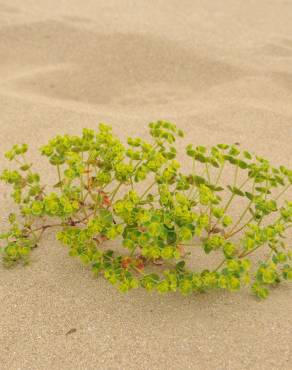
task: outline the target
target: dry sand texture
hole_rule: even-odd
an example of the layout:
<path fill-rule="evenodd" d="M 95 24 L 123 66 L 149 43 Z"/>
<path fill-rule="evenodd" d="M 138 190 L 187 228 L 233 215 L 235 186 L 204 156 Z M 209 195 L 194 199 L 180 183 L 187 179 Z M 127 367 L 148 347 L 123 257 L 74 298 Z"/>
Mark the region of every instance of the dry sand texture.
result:
<path fill-rule="evenodd" d="M 100 120 L 112 123 L 116 132 L 124 137 L 133 134 L 146 134 L 146 123 L 154 119 L 170 119 L 188 132 L 188 142 L 205 144 L 240 141 L 241 145 L 264 156 L 269 156 L 275 164 L 292 165 L 292 2 L 288 0 L 204 0 L 139 0 L 0 0 L 0 151 L 4 152 L 13 142 L 27 142 L 32 147 L 32 157 L 38 158 L 37 147 L 57 132 L 79 133 L 83 127 L 95 127 Z M 235 295 L 222 292 L 185 298 L 178 295 L 163 296 L 137 291 L 122 296 L 102 280 L 94 280 L 89 271 L 67 255 L 67 251 L 58 245 L 52 234 L 47 234 L 41 247 L 34 253 L 31 266 L 9 270 L 0 269 L 0 368 L 4 370 L 87 370 L 100 369 L 105 370 L 224 369 L 292 369 L 292 286 L 282 285 L 267 301 L 258 303 L 245 291 Z M 1 225 L 5 223 L 4 215 L 12 208 L 7 189 L 0 185 Z M 46 176 L 44 162 L 38 160 L 39 167 Z M 5 165 L 1 156 L 0 167 Z"/>

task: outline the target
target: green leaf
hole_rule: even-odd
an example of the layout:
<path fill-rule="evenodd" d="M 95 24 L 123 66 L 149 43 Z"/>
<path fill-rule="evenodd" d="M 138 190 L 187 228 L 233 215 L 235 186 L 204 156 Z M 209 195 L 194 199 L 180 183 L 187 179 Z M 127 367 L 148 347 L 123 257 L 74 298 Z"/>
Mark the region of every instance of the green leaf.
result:
<path fill-rule="evenodd" d="M 20 168 L 22 171 L 26 171 L 30 169 L 31 167 L 31 165 L 27 164 L 20 166 Z"/>
<path fill-rule="evenodd" d="M 161 257 L 165 259 L 171 259 L 173 256 L 174 252 L 174 248 L 171 246 L 167 246 L 163 248 L 161 252 Z"/>
<path fill-rule="evenodd" d="M 231 217 L 229 215 L 225 215 L 222 220 L 222 223 L 224 227 L 227 227 L 233 223 L 231 222 L 233 222 Z"/>
<path fill-rule="evenodd" d="M 240 289 L 241 283 L 240 285 L 240 280 L 237 278 L 233 276 L 232 275 L 229 279 L 228 277 L 228 289 L 233 292 L 234 291 L 238 291 Z"/>
<path fill-rule="evenodd" d="M 203 177 L 195 175 L 193 178 L 194 179 L 194 183 L 198 186 L 202 184 L 206 184 L 206 181 Z"/>
<path fill-rule="evenodd" d="M 249 192 L 246 192 L 244 193 L 249 200 L 253 201 L 254 197 L 254 195 L 253 194 Z"/>
<path fill-rule="evenodd" d="M 231 258 L 233 257 L 236 250 L 236 248 L 234 244 L 230 242 L 227 242 L 224 246 L 223 248 L 224 254 L 226 258 Z"/>
<path fill-rule="evenodd" d="M 198 161 L 202 163 L 206 163 L 207 161 L 207 157 L 200 153 L 196 153 L 194 156 L 194 158 Z"/>
<path fill-rule="evenodd" d="M 179 288 L 181 293 L 185 295 L 192 293 L 193 287 L 192 281 L 190 279 L 186 278 L 182 280 L 181 280 L 179 284 Z"/>
<path fill-rule="evenodd" d="M 262 286 L 258 283 L 257 282 L 252 285 L 252 291 L 258 298 L 265 299 L 269 294 L 269 293 L 268 289 Z"/>
<path fill-rule="evenodd" d="M 217 146 L 219 149 L 226 150 L 230 147 L 229 146 L 228 144 L 218 144 Z"/>
<path fill-rule="evenodd" d="M 168 281 L 164 280 L 160 282 L 159 282 L 156 288 L 159 293 L 165 293 L 169 291 L 169 285 Z"/>
<path fill-rule="evenodd" d="M 185 265 L 186 264 L 185 261 L 179 261 L 176 265 L 176 267 L 175 267 L 177 271 L 184 271 Z"/>
<path fill-rule="evenodd" d="M 238 188 L 233 186 L 233 187 L 229 185 L 226 187 L 234 194 L 239 196 L 243 196 L 246 194 Z"/>
<path fill-rule="evenodd" d="M 264 283 L 271 284 L 275 282 L 276 278 L 276 276 L 277 276 L 275 271 L 271 269 L 265 269 L 262 274 L 262 279 Z"/>
<path fill-rule="evenodd" d="M 14 213 L 10 213 L 8 219 L 10 224 L 13 224 L 16 220 L 16 214 Z"/>
<path fill-rule="evenodd" d="M 243 154 L 246 159 L 252 159 L 252 155 L 247 151 L 243 151 Z"/>
<path fill-rule="evenodd" d="M 191 229 L 188 227 L 182 227 L 179 231 L 179 236 L 180 240 L 184 241 L 188 241 L 192 239 L 193 235 Z"/>
<path fill-rule="evenodd" d="M 249 167 L 247 163 L 241 160 L 240 161 L 239 159 L 238 164 L 241 169 L 247 169 Z"/>
<path fill-rule="evenodd" d="M 158 237 L 161 233 L 162 232 L 162 228 L 161 224 L 158 223 L 158 222 L 155 222 L 151 223 L 148 227 L 149 234 L 154 237 Z"/>

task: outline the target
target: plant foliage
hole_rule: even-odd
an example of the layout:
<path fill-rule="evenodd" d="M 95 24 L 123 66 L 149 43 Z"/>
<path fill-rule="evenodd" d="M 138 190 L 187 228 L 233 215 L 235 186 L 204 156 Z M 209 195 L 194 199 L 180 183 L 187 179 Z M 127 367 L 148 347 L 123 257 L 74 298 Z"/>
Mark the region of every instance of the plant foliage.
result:
<path fill-rule="evenodd" d="M 95 275 L 101 275 L 122 292 L 139 287 L 160 292 L 179 291 L 184 294 L 219 289 L 238 291 L 243 285 L 250 285 L 253 293 L 263 299 L 269 294 L 269 287 L 292 278 L 292 253 L 285 241 L 286 231 L 292 226 L 292 201 L 280 202 L 280 198 L 292 184 L 292 171 L 283 166 L 275 168 L 265 159 L 239 149 L 237 145 L 221 144 L 211 147 L 187 145 L 186 153 L 192 163 L 190 173 L 183 173 L 176 158 L 175 139 L 183 134 L 174 124 L 163 121 L 149 123 L 151 141 L 138 138 L 129 138 L 126 145 L 113 135 L 111 127 L 100 123 L 98 132 L 88 129 L 83 130 L 82 136 L 57 136 L 41 149 L 41 153 L 56 170 L 58 180 L 50 192 L 26 159 L 27 145 L 14 145 L 6 155 L 7 159 L 17 165 L 17 169 L 5 169 L 0 178 L 12 187 L 12 197 L 19 207 L 19 213 L 10 213 L 9 218 L 10 228 L 0 235 L 4 262 L 9 265 L 20 261 L 27 264 L 31 250 L 37 246 L 46 229 L 56 228 L 57 239 L 69 249 L 69 254 L 80 258 L 82 262 L 90 265 Z M 187 265 L 194 251 L 202 249 L 206 256 L 213 253 L 222 260 L 211 269 L 193 270 Z M 234 175 L 230 185 L 224 186 L 224 172 L 229 166 Z M 265 259 L 256 262 L 249 257 L 260 248 L 265 252 Z M 236 218 L 230 216 L 230 209 L 239 202 L 244 207 Z M 116 247 L 109 248 L 107 240 L 116 240 Z"/>

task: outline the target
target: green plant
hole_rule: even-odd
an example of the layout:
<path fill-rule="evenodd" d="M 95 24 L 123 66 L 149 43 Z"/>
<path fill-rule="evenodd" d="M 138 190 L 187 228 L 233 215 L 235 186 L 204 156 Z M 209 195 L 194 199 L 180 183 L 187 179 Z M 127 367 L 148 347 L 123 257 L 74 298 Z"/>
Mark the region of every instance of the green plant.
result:
<path fill-rule="evenodd" d="M 285 242 L 285 234 L 292 224 L 292 202 L 286 201 L 280 206 L 280 198 L 292 184 L 292 171 L 282 166 L 275 168 L 265 159 L 240 150 L 237 145 L 219 144 L 208 149 L 202 146 L 187 145 L 186 154 L 191 158 L 192 170 L 188 173 L 183 173 L 176 159 L 175 138 L 184 134 L 174 124 L 162 121 L 150 123 L 151 142 L 138 138 L 129 138 L 126 146 L 113 134 L 110 127 L 100 123 L 98 132 L 84 128 L 82 137 L 65 135 L 56 137 L 41 148 L 41 152 L 56 169 L 58 180 L 50 193 L 25 158 L 27 145 L 15 145 L 5 156 L 19 166 L 18 170 L 4 169 L 1 179 L 12 186 L 12 197 L 19 207 L 19 214 L 11 213 L 9 217 L 10 229 L 2 234 L 4 262 L 9 265 L 19 261 L 27 263 L 31 250 L 37 246 L 46 229 L 56 228 L 57 239 L 69 248 L 69 255 L 78 257 L 85 263 L 91 265 L 94 274 L 103 276 L 123 292 L 138 287 L 161 292 L 178 291 L 184 294 L 218 288 L 236 291 L 244 285 L 251 285 L 253 293 L 262 298 L 267 296 L 269 287 L 282 281 L 292 279 L 292 254 Z M 192 252 L 201 248 L 207 254 L 214 253 L 218 256 L 222 255 L 220 263 L 211 269 L 192 271 L 188 264 Z M 230 209 L 240 198 L 245 205 L 237 219 L 230 216 Z M 255 262 L 249 257 L 260 248 L 266 251 L 265 259 Z M 225 169 L 234 173 L 231 185 L 223 186 Z M 117 240 L 116 247 L 109 249 L 107 240 Z"/>

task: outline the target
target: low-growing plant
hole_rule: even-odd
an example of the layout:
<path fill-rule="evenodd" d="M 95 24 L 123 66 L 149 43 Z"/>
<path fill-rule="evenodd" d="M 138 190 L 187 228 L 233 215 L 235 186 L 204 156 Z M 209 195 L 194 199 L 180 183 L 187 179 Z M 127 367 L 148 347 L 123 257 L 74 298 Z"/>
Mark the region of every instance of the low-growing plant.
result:
<path fill-rule="evenodd" d="M 192 167 L 189 173 L 183 173 L 176 158 L 175 138 L 184 134 L 174 124 L 163 121 L 150 123 L 151 142 L 140 138 L 129 138 L 126 146 L 113 134 L 109 126 L 100 123 L 98 132 L 88 129 L 83 130 L 82 136 L 57 136 L 41 149 L 41 153 L 56 170 L 57 182 L 51 192 L 26 159 L 27 145 L 14 145 L 6 155 L 7 159 L 14 162 L 19 168 L 4 170 L 0 179 L 12 186 L 12 197 L 19 207 L 19 214 L 11 213 L 9 217 L 10 229 L 1 234 L 4 264 L 9 265 L 19 262 L 27 263 L 31 250 L 37 246 L 44 232 L 55 227 L 57 239 L 68 248 L 70 256 L 77 256 L 85 263 L 90 265 L 95 275 L 101 275 L 122 292 L 139 287 L 160 292 L 179 291 L 184 294 L 215 289 L 239 290 L 243 285 L 249 285 L 256 296 L 264 298 L 268 295 L 269 287 L 292 278 L 292 253 L 285 241 L 286 231 L 292 226 L 292 201 L 280 202 L 280 198 L 292 184 L 292 171 L 283 166 L 273 167 L 268 160 L 239 149 L 238 145 L 219 144 L 211 147 L 187 145 L 186 153 L 191 159 Z M 207 255 L 213 253 L 218 257 L 222 254 L 220 263 L 213 267 L 194 271 L 188 263 L 199 248 Z M 229 166 L 234 175 L 230 185 L 224 186 L 224 173 Z M 265 250 L 264 259 L 255 261 L 249 257 L 259 249 Z M 237 209 L 238 216 L 230 217 L 233 202 Z M 108 240 L 116 240 L 116 247 L 109 248 Z M 243 203 L 242 211 L 238 210 Z"/>

